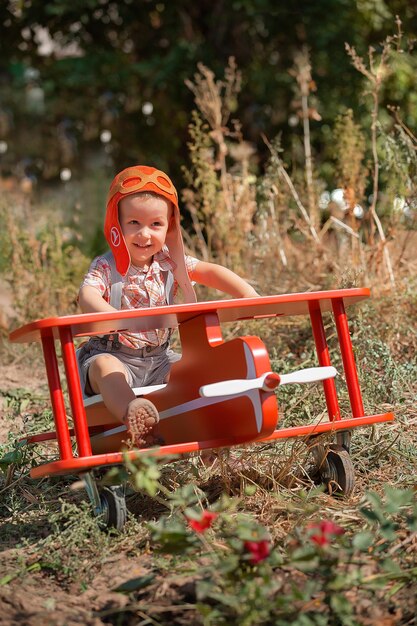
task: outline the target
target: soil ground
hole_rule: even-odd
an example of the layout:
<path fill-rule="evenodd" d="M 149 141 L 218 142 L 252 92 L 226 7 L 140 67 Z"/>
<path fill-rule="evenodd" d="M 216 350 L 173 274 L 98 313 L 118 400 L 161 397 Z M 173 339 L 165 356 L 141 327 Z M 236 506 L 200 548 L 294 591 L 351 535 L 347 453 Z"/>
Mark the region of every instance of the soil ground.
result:
<path fill-rule="evenodd" d="M 82 625 L 89 626 L 151 624 L 201 624 L 195 610 L 195 579 L 187 574 L 170 577 L 155 568 L 155 560 L 143 537 L 138 537 L 138 545 L 135 550 L 131 534 L 115 553 L 111 550 L 97 561 L 96 554 L 91 573 L 86 578 L 86 564 L 80 562 L 80 578 L 73 572 L 70 576 L 34 567 L 31 572 L 31 563 L 36 566 L 37 558 L 32 546 L 33 538 L 47 535 L 50 528 L 48 509 L 39 505 L 40 492 L 33 481 L 23 477 L 20 489 L 16 491 L 17 496 L 27 501 L 27 509 L 38 509 L 39 515 L 29 516 L 28 522 L 33 527 L 27 528 L 25 522 L 25 509 L 19 506 L 18 511 L 6 518 L 0 528 L 6 541 L 2 541 L 0 577 L 0 626 L 65 626 Z M 415 623 L 410 618 L 417 610 L 416 600 L 411 587 L 407 586 L 395 596 L 395 603 L 382 600 L 379 606 L 360 596 L 354 598 L 356 609 L 361 616 L 360 624 L 368 625 L 379 624 L 386 626 Z M 45 386 L 41 374 L 33 376 L 33 371 L 21 364 L 0 368 L 3 392 L 20 387 L 23 376 L 26 388 L 36 394 L 45 394 Z M 153 572 L 155 579 L 142 594 L 137 595 L 134 604 L 127 594 L 114 591 L 118 586 L 134 578 L 145 576 Z M 328 509 L 342 520 L 354 515 L 363 487 L 359 484 L 352 499 L 344 505 L 329 498 L 324 502 Z M 7 407 L 2 406 L 0 441 L 5 441 L 9 430 L 19 434 L 24 427 L 24 421 L 17 419 L 9 420 Z M 384 463 L 373 470 L 373 481 L 377 482 L 380 477 L 396 482 L 399 470 Z M 82 497 L 79 492 L 71 492 L 64 483 L 60 492 L 55 484 L 54 499 L 58 496 L 79 502 Z M 5 583 L 3 577 L 15 571 L 19 559 L 27 559 L 28 553 L 32 555 L 18 575 Z M 136 518 L 138 514 L 137 503 L 131 497 L 130 508 Z M 417 429 L 417 417 L 410 415 L 410 428 Z M 413 550 L 417 560 L 417 543 L 415 538 L 408 547 Z M 398 424 L 387 427 L 396 430 Z M 406 483 L 413 479 L 408 475 Z M 50 510 L 55 509 L 53 501 Z"/>

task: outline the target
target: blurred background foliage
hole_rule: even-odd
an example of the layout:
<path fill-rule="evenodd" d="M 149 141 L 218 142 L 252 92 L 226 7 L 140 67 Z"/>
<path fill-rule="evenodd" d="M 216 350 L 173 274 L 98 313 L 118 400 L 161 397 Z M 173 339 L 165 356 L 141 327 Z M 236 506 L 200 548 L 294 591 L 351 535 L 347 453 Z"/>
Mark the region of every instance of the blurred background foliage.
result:
<path fill-rule="evenodd" d="M 345 41 L 355 47 L 360 55 L 366 54 L 370 44 L 379 50 L 384 39 L 395 30 L 395 17 L 399 16 L 408 41 L 396 64 L 395 70 L 383 84 L 382 104 L 401 105 L 404 124 L 415 130 L 417 117 L 416 60 L 406 51 L 412 44 L 409 35 L 417 32 L 417 8 L 407 0 L 294 0 L 290 3 L 274 0 L 210 0 L 166 2 L 151 0 L 3 0 L 0 4 L 0 144 L 2 174 L 26 175 L 33 181 L 59 181 L 60 177 L 81 176 L 90 163 L 107 165 L 111 171 L 135 162 L 152 163 L 168 171 L 177 180 L 181 175 L 181 165 L 187 161 L 188 126 L 194 97 L 184 81 L 193 77 L 199 61 L 221 76 L 230 56 L 234 57 L 243 77 L 240 98 L 228 105 L 241 123 L 245 139 L 256 145 L 259 168 L 269 155 L 261 134 L 271 138 L 282 132 L 282 144 L 294 157 L 299 149 L 302 133 L 297 85 L 291 73 L 296 55 L 303 47 L 308 47 L 312 69 L 310 89 L 311 138 L 319 161 L 324 162 L 331 147 L 334 119 L 347 109 L 353 109 L 358 123 L 365 125 L 370 108 L 363 95 L 363 77 L 353 68 L 345 49 Z"/>

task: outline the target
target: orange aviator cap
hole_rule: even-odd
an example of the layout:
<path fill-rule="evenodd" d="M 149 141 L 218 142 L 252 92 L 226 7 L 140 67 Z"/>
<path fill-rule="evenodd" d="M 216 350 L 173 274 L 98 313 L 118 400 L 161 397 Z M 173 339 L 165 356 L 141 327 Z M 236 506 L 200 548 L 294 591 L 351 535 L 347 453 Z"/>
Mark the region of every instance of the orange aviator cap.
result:
<path fill-rule="evenodd" d="M 163 172 L 153 167 L 137 165 L 125 169 L 116 175 L 111 184 L 108 196 L 104 228 L 104 234 L 113 254 L 118 272 L 123 276 L 127 274 L 131 261 L 119 221 L 118 206 L 121 199 L 129 195 L 145 192 L 153 192 L 165 198 L 171 202 L 174 208 L 174 222 L 167 235 L 166 242 L 170 255 L 176 266 L 174 275 L 184 293 L 187 302 L 197 301 L 187 274 L 184 257 L 184 249 L 180 226 L 180 217 L 177 192 L 170 178 Z"/>

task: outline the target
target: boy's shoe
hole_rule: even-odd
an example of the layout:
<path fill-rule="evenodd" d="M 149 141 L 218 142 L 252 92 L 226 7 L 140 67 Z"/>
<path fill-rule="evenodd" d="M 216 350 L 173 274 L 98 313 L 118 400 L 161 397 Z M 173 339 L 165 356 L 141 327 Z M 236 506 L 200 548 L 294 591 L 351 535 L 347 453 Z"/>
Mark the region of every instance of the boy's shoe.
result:
<path fill-rule="evenodd" d="M 145 398 L 136 398 L 129 403 L 124 420 L 128 430 L 128 434 L 130 437 L 134 446 L 140 448 L 161 444 L 161 440 L 151 434 L 153 430 L 159 421 L 159 414 L 154 404 Z"/>

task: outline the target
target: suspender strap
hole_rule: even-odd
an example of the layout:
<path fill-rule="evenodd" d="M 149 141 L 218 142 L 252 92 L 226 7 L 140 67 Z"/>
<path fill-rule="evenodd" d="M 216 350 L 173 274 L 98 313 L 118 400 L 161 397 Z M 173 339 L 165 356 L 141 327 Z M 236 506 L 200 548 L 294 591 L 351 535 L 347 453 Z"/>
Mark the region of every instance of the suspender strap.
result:
<path fill-rule="evenodd" d="M 174 276 L 172 271 L 168 270 L 163 272 L 163 277 L 165 289 L 166 301 L 168 305 L 173 304 L 174 300 Z"/>
<path fill-rule="evenodd" d="M 111 271 L 110 303 L 115 309 L 120 310 L 121 308 L 121 299 L 122 293 L 123 279 L 119 272 L 117 271 L 115 261 L 113 255 L 111 251 L 110 251 L 103 255 L 109 263 Z"/>

